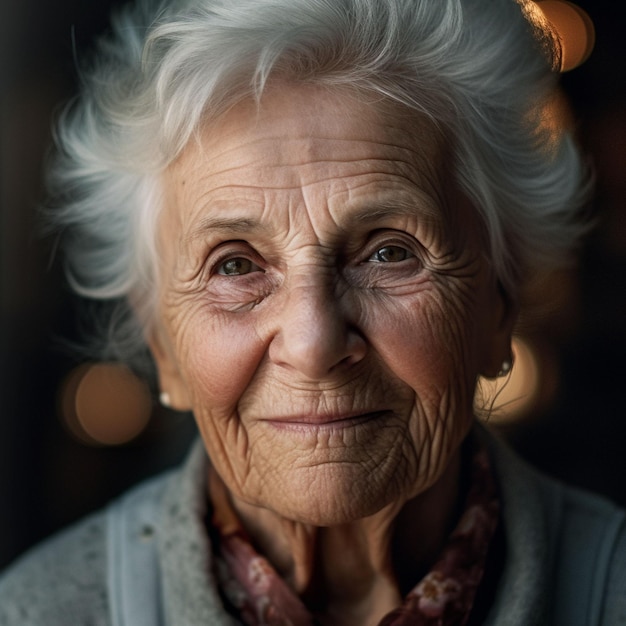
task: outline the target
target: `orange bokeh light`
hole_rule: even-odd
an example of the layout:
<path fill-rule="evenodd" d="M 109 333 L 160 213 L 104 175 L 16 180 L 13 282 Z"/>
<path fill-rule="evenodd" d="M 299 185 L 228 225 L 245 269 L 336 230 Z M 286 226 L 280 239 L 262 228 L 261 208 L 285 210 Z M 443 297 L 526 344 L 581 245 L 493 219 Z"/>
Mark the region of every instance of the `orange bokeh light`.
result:
<path fill-rule="evenodd" d="M 572 70 L 582 64 L 590 55 L 595 44 L 595 31 L 593 23 L 590 17 L 583 9 L 571 2 L 564 0 L 538 0 L 536 4 L 559 37 L 562 49 L 561 72 Z"/>
<path fill-rule="evenodd" d="M 137 437 L 146 427 L 150 419 L 152 407 L 151 398 L 147 386 L 126 367 L 118 364 L 106 363 L 81 365 L 69 374 L 61 391 L 61 411 L 64 424 L 73 436 L 83 443 L 94 445 L 122 445 Z"/>

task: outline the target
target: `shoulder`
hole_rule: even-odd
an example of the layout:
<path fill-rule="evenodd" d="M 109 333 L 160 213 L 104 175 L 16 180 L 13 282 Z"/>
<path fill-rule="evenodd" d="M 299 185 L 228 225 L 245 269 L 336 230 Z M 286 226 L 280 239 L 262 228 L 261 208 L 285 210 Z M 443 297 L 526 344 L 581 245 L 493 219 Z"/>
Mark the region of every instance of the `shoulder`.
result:
<path fill-rule="evenodd" d="M 0 576 L 0 626 L 59 626 L 68 624 L 101 626 L 108 623 L 106 581 L 106 517 L 103 512 L 89 517 L 36 547 L 22 557 Z"/>
<path fill-rule="evenodd" d="M 626 512 L 606 499 L 590 493 L 545 480 L 543 485 L 545 497 L 554 501 L 551 507 L 555 512 L 549 517 L 551 541 L 554 547 L 552 560 L 555 576 L 554 609 L 560 616 L 559 624 L 574 624 L 578 615 L 585 614 L 585 624 L 601 624 L 609 626 L 626 623 Z"/>
<path fill-rule="evenodd" d="M 620 624 L 626 624 L 626 524 L 622 523 L 620 531 L 617 534 L 614 545 L 615 547 L 611 561 L 610 568 L 603 607 L 603 624 L 607 626 L 614 626 Z"/>
<path fill-rule="evenodd" d="M 211 549 L 204 525 L 206 514 L 206 454 L 199 440 L 181 467 L 151 479 L 128 491 L 104 509 L 33 549 L 0 575 L 0 626 L 109 626 L 113 624 L 132 626 L 163 624 L 233 624 L 224 610 L 211 571 Z"/>
<path fill-rule="evenodd" d="M 503 592 L 501 596 L 502 606 L 508 609 L 519 603 L 519 611 L 535 617 L 518 623 L 545 623 L 539 615 L 550 615 L 549 623 L 556 625 L 620 624 L 615 615 L 626 617 L 626 511 L 604 498 L 566 485 L 535 470 L 492 434 L 483 432 L 493 457 L 502 495 L 503 517 L 507 546 Z"/>
<path fill-rule="evenodd" d="M 80 626 L 103 626 L 111 623 L 110 600 L 118 592 L 107 576 L 110 563 L 124 558 L 128 542 L 119 534 L 127 529 L 119 527 L 128 521 L 137 522 L 151 514 L 157 505 L 167 479 L 166 475 L 141 484 L 120 497 L 105 509 L 86 518 L 30 550 L 0 575 L 0 626 L 65 626 L 69 624 Z"/>

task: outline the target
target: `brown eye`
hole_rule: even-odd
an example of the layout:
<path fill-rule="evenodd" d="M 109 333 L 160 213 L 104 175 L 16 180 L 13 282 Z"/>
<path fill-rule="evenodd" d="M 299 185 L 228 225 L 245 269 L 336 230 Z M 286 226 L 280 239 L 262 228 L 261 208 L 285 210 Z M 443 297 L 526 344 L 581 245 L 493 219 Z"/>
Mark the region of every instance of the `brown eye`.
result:
<path fill-rule="evenodd" d="M 219 275 L 234 276 L 243 275 L 260 270 L 259 266 L 254 263 L 249 259 L 241 257 L 235 257 L 227 260 L 220 264 L 217 271 Z"/>
<path fill-rule="evenodd" d="M 385 246 L 379 249 L 370 257 L 370 261 L 385 263 L 391 263 L 403 261 L 409 258 L 411 255 L 408 250 L 402 247 L 393 245 Z"/>

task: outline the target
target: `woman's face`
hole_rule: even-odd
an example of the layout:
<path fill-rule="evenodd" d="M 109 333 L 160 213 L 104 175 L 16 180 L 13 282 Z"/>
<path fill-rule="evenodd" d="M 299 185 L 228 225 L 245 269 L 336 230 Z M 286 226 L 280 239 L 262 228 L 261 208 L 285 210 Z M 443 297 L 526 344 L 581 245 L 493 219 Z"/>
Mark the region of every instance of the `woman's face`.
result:
<path fill-rule="evenodd" d="M 318 525 L 345 523 L 374 513 L 391 503 L 413 498 L 437 482 L 471 425 L 474 384 L 479 373 L 493 376 L 508 353 L 510 316 L 489 270 L 480 228 L 469 204 L 454 188 L 445 145 L 430 123 L 420 118 L 389 114 L 345 94 L 314 87 L 283 87 L 267 93 L 258 112 L 251 102 L 236 107 L 193 140 L 165 175 L 165 206 L 159 226 L 160 277 L 159 324 L 150 343 L 158 365 L 162 390 L 168 392 L 176 408 L 193 410 L 211 461 L 236 498 L 267 508 L 287 518 Z"/>

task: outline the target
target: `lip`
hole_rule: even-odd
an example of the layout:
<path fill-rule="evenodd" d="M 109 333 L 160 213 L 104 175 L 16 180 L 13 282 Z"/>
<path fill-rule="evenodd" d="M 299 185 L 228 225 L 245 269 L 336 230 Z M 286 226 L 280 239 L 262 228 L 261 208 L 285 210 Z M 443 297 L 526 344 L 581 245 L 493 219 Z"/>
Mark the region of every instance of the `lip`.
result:
<path fill-rule="evenodd" d="M 342 414 L 316 414 L 294 415 L 282 417 L 274 417 L 262 420 L 276 427 L 289 428 L 320 428 L 327 427 L 332 428 L 351 427 L 356 426 L 379 419 L 390 413 L 387 409 L 374 411 Z"/>

